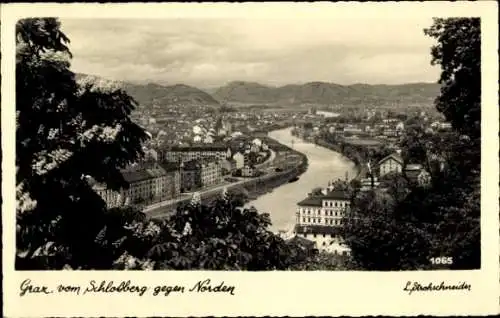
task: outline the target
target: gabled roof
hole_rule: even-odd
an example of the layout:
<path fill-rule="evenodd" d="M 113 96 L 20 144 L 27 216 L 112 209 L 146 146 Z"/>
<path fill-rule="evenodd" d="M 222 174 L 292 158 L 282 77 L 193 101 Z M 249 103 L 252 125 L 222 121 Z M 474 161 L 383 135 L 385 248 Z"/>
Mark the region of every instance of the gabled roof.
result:
<path fill-rule="evenodd" d="M 400 154 L 395 153 L 393 153 L 381 159 L 378 163 L 379 165 L 386 161 L 390 159 L 392 159 L 396 161 L 401 164 L 403 164 L 403 159 Z"/>

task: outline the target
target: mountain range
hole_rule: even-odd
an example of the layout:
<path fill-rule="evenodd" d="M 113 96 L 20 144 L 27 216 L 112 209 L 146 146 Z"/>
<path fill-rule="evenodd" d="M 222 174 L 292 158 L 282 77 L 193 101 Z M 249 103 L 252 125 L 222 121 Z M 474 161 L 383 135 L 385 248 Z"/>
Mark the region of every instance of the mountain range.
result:
<path fill-rule="evenodd" d="M 140 84 L 125 82 L 116 82 L 142 105 L 146 107 L 153 104 L 166 105 L 172 104 L 216 106 L 222 104 L 285 104 L 289 105 L 310 104 L 328 105 L 341 104 L 360 104 L 368 102 L 372 104 L 383 103 L 400 103 L 404 102 L 421 103 L 430 103 L 439 93 L 440 85 L 431 83 L 417 83 L 394 85 L 376 85 L 362 84 L 344 85 L 322 82 L 312 82 L 304 84 L 293 84 L 277 87 L 268 86 L 253 82 L 235 81 L 209 91 L 204 91 L 195 87 L 182 84 L 168 85 L 161 85 L 153 83 L 145 84 Z M 77 74 L 77 78 L 92 77 L 103 81 L 107 80 L 91 75 Z"/>
<path fill-rule="evenodd" d="M 259 84 L 260 83 L 235 81 L 228 84 L 215 90 L 212 95 L 220 101 L 228 102 L 251 103 L 284 103 L 301 104 L 305 103 L 324 104 L 330 104 L 352 102 L 357 100 L 362 101 L 376 100 L 385 101 L 400 101 L 405 100 L 409 101 L 422 102 L 429 100 L 433 100 L 439 93 L 440 86 L 438 84 L 424 83 L 418 83 L 395 85 L 372 85 L 364 84 L 342 85 L 332 83 L 320 82 L 312 82 L 304 84 L 294 84 L 277 87 L 272 87 Z"/>

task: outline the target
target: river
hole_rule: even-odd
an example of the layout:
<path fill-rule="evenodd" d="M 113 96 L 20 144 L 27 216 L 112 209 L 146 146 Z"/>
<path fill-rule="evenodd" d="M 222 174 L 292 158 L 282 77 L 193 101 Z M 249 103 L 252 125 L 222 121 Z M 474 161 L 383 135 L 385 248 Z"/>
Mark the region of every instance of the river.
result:
<path fill-rule="evenodd" d="M 279 230 L 289 230 L 294 226 L 295 222 L 296 204 L 300 201 L 304 199 L 313 188 L 321 186 L 326 186 L 330 180 L 335 180 L 339 178 L 344 179 L 347 171 L 349 179 L 353 178 L 357 172 L 354 163 L 338 153 L 311 143 L 306 142 L 291 135 L 291 128 L 287 128 L 270 132 L 268 136 L 283 144 L 293 148 L 307 156 L 309 164 L 307 171 L 303 173 L 298 181 L 285 184 L 247 204 L 248 207 L 253 206 L 261 213 L 269 213 L 271 217 L 272 225 L 270 229 L 275 232 Z"/>

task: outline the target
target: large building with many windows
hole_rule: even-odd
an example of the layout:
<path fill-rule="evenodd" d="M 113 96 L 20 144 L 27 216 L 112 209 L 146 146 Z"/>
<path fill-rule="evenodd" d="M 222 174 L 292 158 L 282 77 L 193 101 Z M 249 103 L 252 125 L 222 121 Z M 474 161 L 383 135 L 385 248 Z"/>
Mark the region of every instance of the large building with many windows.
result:
<path fill-rule="evenodd" d="M 350 207 L 350 198 L 346 192 L 335 190 L 329 191 L 325 189 L 321 195 L 313 195 L 297 203 L 298 207 L 296 225 L 314 225 L 337 226 L 341 226 L 341 221 L 344 216 L 345 211 Z"/>
<path fill-rule="evenodd" d="M 176 164 L 160 164 L 144 168 L 132 170 L 122 170 L 122 175 L 129 188 L 123 188 L 119 190 L 113 190 L 108 188 L 104 185 L 93 182 L 93 188 L 103 199 L 106 203 L 107 207 L 110 208 L 130 204 L 149 204 L 174 198 L 180 193 L 180 170 Z"/>
<path fill-rule="evenodd" d="M 231 151 L 229 147 L 225 145 L 209 144 L 200 144 L 202 145 L 188 146 L 174 146 L 166 148 L 160 149 L 158 152 L 158 157 L 159 161 L 178 162 L 187 162 L 193 160 L 198 160 L 208 158 L 214 158 L 219 161 L 221 161 L 227 158 L 231 158 Z"/>
<path fill-rule="evenodd" d="M 350 209 L 350 198 L 348 193 L 340 190 L 323 189 L 321 193 L 317 195 L 313 194 L 298 203 L 295 228 L 293 234 L 315 242 L 317 250 L 327 250 L 335 253 L 348 254 L 350 249 L 342 245 L 342 239 L 339 233 L 345 214 Z"/>
<path fill-rule="evenodd" d="M 201 183 L 203 187 L 210 186 L 222 182 L 222 167 L 221 162 L 214 158 L 215 159 L 206 159 L 201 161 L 201 172 L 200 170 L 201 178 Z"/>

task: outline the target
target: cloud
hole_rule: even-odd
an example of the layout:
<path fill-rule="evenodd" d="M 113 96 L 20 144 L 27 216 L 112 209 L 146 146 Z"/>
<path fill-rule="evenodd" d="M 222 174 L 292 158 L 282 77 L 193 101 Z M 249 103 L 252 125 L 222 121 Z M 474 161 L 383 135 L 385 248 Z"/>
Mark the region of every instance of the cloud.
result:
<path fill-rule="evenodd" d="M 422 29 L 429 26 L 432 22 L 429 17 L 409 19 L 362 19 L 350 18 L 330 20 L 326 19 L 176 19 L 148 20 L 126 19 L 62 20 L 62 28 L 71 40 L 70 48 L 74 55 L 72 66 L 76 72 L 90 73 L 118 80 L 146 82 L 151 81 L 163 83 L 183 83 L 202 87 L 217 86 L 233 80 L 247 80 L 276 85 L 314 81 L 326 81 L 344 84 L 359 82 L 372 83 L 397 83 L 419 81 L 436 81 L 439 71 L 430 65 L 430 48 L 432 40 L 424 36 Z"/>

